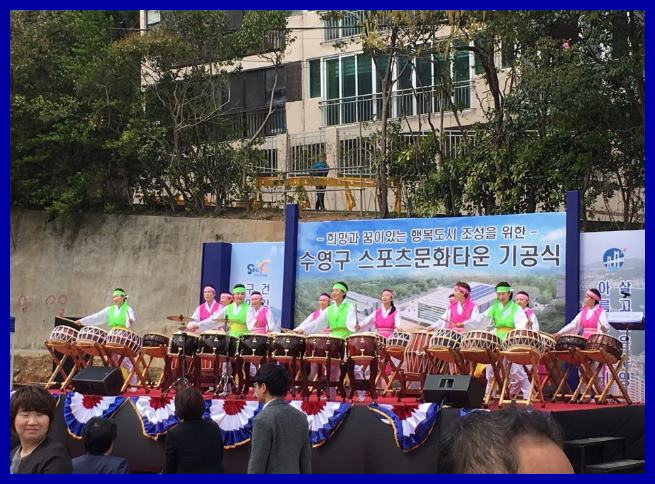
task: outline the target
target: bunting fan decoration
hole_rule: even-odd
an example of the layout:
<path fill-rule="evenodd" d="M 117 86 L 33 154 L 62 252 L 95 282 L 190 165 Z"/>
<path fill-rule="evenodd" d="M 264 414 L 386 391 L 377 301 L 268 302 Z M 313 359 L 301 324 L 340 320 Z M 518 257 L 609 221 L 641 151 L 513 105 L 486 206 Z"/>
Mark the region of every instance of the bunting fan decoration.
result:
<path fill-rule="evenodd" d="M 380 420 L 393 426 L 396 444 L 405 452 L 411 451 L 423 444 L 430 434 L 439 415 L 440 409 L 439 404 L 433 403 L 393 405 L 385 404 L 377 404 L 371 403 L 368 408 L 375 413 Z"/>
<path fill-rule="evenodd" d="M 105 396 L 85 395 L 75 392 L 68 392 L 65 398 L 64 405 L 64 418 L 70 435 L 78 439 L 81 439 L 83 429 L 85 424 L 93 417 L 100 417 L 109 418 L 122 404 L 127 398 L 119 396 Z"/>
<path fill-rule="evenodd" d="M 331 402 L 323 401 L 292 401 L 290 404 L 307 415 L 311 443 L 314 448 L 321 446 L 332 436 L 341 424 L 352 405 L 348 403 Z"/>
<path fill-rule="evenodd" d="M 166 433 L 180 421 L 175 415 L 175 411 L 174 398 L 166 396 L 143 396 L 141 397 L 131 397 L 131 401 L 141 421 L 143 434 L 149 438 L 155 439 Z"/>
<path fill-rule="evenodd" d="M 230 399 L 226 400 L 215 399 L 206 401 L 206 409 L 205 418 L 210 418 L 219 425 L 225 449 L 230 449 L 249 442 L 252 434 L 252 420 L 261 409 L 259 403 L 255 401 L 235 400 Z"/>

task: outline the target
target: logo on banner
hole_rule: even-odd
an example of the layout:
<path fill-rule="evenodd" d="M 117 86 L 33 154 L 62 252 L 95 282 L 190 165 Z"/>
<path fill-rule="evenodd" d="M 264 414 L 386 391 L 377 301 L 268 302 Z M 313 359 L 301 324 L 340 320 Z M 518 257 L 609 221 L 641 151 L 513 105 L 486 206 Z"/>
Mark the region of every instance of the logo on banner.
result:
<path fill-rule="evenodd" d="M 623 266 L 625 256 L 623 251 L 618 248 L 611 248 L 606 250 L 603 256 L 603 263 L 606 269 L 610 272 L 615 272 Z"/>
<path fill-rule="evenodd" d="M 247 265 L 247 274 L 256 276 L 270 273 L 270 269 L 267 267 L 270 262 L 270 259 L 266 259 L 261 262 L 257 261 L 256 264 L 251 264 L 253 263 Z"/>

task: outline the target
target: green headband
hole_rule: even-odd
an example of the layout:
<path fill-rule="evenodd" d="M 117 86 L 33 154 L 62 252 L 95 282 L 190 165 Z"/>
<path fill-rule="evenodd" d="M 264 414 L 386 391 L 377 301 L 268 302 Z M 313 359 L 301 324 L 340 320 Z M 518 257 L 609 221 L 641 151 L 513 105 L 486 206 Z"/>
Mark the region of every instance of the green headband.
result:
<path fill-rule="evenodd" d="M 498 286 L 495 291 L 498 293 L 504 293 L 511 292 L 511 287 L 509 286 Z"/>
<path fill-rule="evenodd" d="M 333 289 L 337 289 L 342 291 L 345 293 L 349 292 L 348 291 L 347 289 L 344 285 L 339 283 L 335 283 L 333 286 Z"/>
<path fill-rule="evenodd" d="M 126 293 L 124 291 L 120 290 L 117 290 L 113 291 L 112 297 L 120 296 L 127 297 Z"/>
<path fill-rule="evenodd" d="M 232 292 L 234 293 L 232 294 L 244 294 L 246 293 L 246 289 L 243 287 L 235 287 Z"/>

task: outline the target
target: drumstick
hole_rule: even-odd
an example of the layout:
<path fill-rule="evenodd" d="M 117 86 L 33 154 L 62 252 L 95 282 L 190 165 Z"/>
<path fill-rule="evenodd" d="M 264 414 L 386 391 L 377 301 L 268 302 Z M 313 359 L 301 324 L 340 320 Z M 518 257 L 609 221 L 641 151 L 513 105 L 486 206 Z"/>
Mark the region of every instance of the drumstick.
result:
<path fill-rule="evenodd" d="M 67 318 L 63 316 L 57 316 L 57 318 L 58 318 L 65 321 L 77 324 L 80 324 L 76 322 L 78 321 L 73 320 L 69 318 Z"/>

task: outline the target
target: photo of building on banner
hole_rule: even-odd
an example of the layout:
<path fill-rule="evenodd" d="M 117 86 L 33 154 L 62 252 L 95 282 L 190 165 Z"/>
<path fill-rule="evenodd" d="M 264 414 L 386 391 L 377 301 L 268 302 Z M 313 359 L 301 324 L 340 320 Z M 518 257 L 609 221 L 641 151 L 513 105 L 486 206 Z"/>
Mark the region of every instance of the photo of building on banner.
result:
<path fill-rule="evenodd" d="M 361 320 L 379 307 L 381 289 L 388 288 L 394 290 L 394 302 L 405 329 L 425 328 L 435 323 L 445 311 L 455 282 L 465 280 L 471 287 L 471 297 L 482 313 L 496 300 L 495 285 L 500 281 L 509 281 L 514 291 L 526 291 L 530 296 L 530 304 L 538 318 L 540 331 L 555 332 L 564 325 L 566 213 L 530 214 L 424 219 L 369 220 L 304 223 L 299 224 L 296 280 L 295 323 L 299 323 L 314 310 L 319 294 L 330 291 L 333 281 L 342 280 L 349 285 L 348 300 L 356 306 L 358 318 Z"/>

